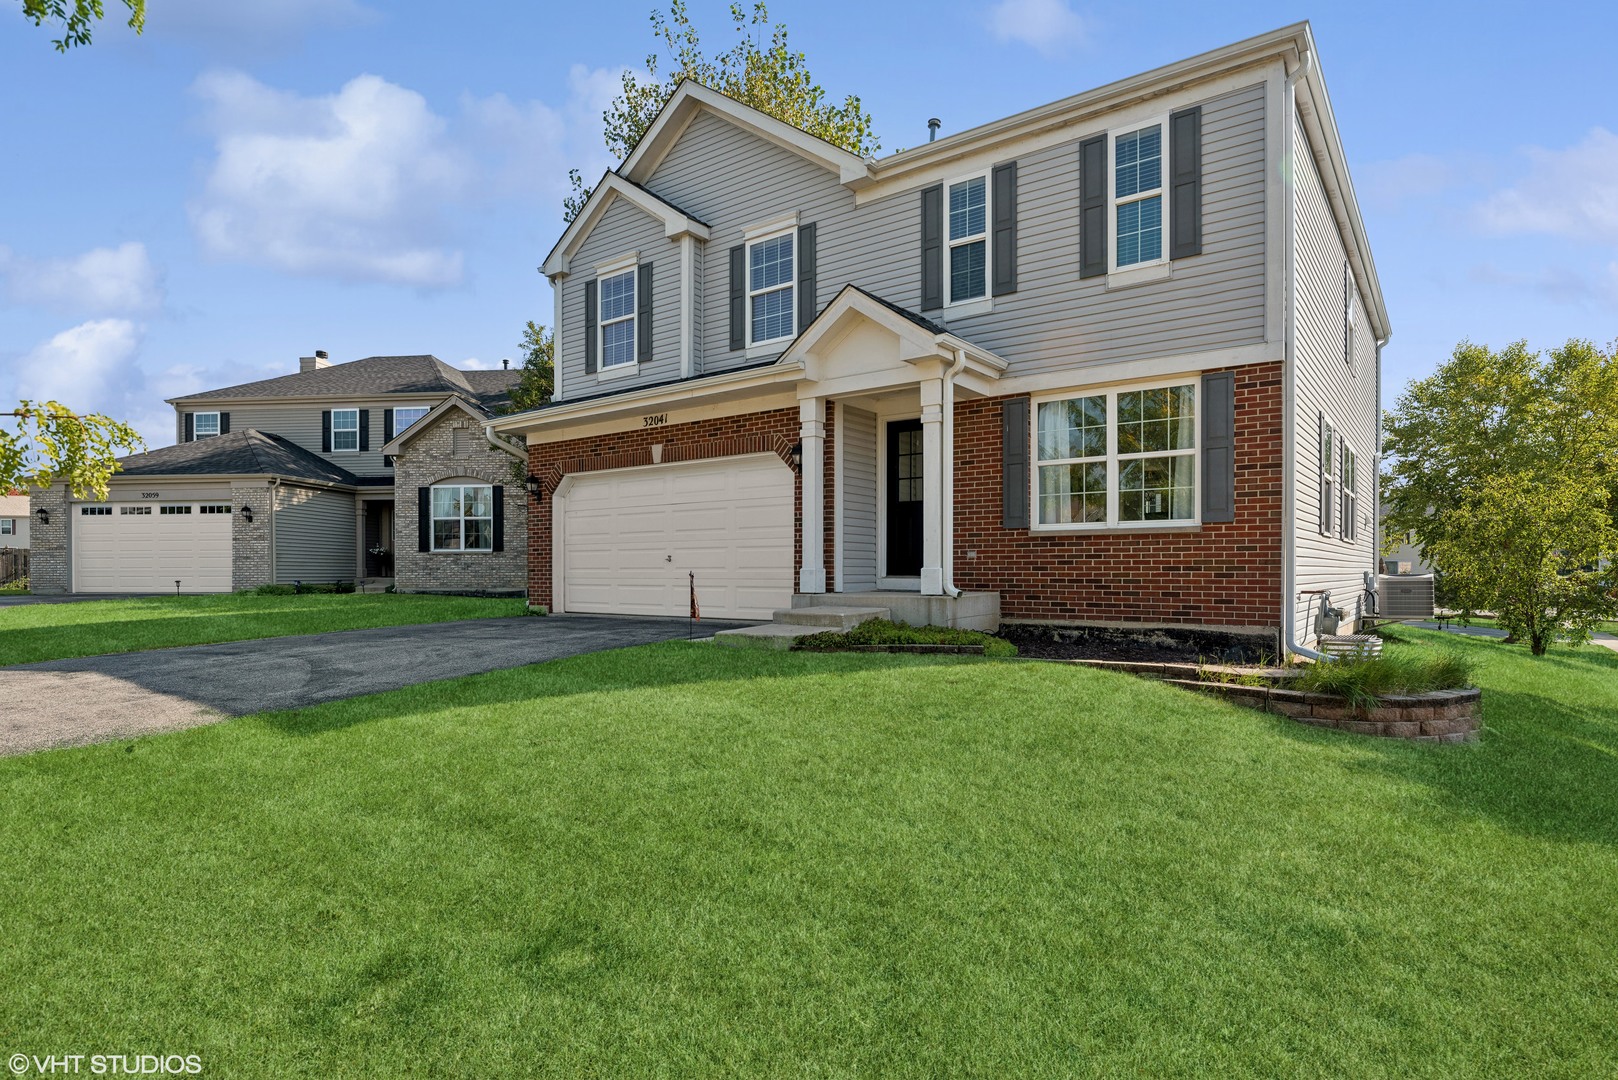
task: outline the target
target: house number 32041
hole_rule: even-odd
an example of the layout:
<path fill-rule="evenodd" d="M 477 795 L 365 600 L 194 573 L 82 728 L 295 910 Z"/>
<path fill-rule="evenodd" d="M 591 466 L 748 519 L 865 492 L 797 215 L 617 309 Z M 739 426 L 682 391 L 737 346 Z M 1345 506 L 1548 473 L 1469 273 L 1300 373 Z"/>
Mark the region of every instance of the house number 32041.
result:
<path fill-rule="evenodd" d="M 655 414 L 643 416 L 643 427 L 646 428 L 662 426 L 667 423 L 667 414 Z"/>

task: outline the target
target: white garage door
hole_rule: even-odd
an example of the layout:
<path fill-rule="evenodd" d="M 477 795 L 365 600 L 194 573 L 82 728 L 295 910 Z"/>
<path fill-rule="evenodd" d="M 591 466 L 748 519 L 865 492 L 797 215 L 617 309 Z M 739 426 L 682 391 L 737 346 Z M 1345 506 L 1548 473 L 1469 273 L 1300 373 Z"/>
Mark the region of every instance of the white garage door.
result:
<path fill-rule="evenodd" d="M 566 493 L 562 515 L 562 607 L 570 612 L 685 616 L 688 612 L 690 573 L 695 573 L 695 585 L 703 617 L 767 620 L 774 610 L 790 606 L 794 576 L 794 473 L 777 456 L 760 455 L 579 476 Z"/>
<path fill-rule="evenodd" d="M 173 593 L 178 580 L 181 593 L 229 592 L 232 584 L 231 509 L 229 503 L 174 503 L 80 505 L 73 508 L 74 590 L 80 592 Z"/>

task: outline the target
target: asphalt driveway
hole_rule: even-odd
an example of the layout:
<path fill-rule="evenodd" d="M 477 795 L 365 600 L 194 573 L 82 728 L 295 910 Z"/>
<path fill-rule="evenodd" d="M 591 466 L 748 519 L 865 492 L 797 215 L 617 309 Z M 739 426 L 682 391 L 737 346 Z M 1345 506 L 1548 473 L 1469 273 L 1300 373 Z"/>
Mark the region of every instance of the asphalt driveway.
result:
<path fill-rule="evenodd" d="M 0 756 L 185 728 L 256 712 L 287 709 L 597 651 L 685 638 L 690 628 L 685 619 L 573 615 L 490 619 L 359 630 L 117 654 L 0 668 Z M 695 624 L 698 637 L 747 623 L 704 621 Z"/>

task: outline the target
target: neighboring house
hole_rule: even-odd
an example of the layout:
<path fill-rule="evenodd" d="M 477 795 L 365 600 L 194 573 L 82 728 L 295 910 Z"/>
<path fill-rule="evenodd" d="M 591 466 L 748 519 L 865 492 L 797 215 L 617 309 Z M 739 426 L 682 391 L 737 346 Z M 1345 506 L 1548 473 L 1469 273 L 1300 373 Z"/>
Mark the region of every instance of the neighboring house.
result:
<path fill-rule="evenodd" d="M 1416 540 L 1413 533 L 1405 535 L 1391 554 L 1382 558 L 1383 573 L 1393 575 L 1425 575 L 1433 573 L 1433 569 L 1426 559 L 1423 548 Z"/>
<path fill-rule="evenodd" d="M 60 485 L 34 495 L 50 521 L 36 521 L 32 584 L 35 592 L 221 592 L 274 583 L 320 583 L 392 578 L 399 591 L 521 593 L 525 586 L 526 492 L 511 480 L 522 450 L 486 435 L 485 424 L 509 399 L 518 371 L 460 371 L 431 356 L 380 356 L 332 366 L 321 352 L 301 360 L 299 373 L 175 398 L 177 444 L 122 459 L 105 501 L 75 499 Z"/>
<path fill-rule="evenodd" d="M 927 618 L 972 626 L 1004 621 L 1212 629 L 1245 635 L 1271 650 L 1309 641 L 1326 590 L 1352 626 L 1361 613 L 1364 574 L 1377 568 L 1374 494 L 1380 352 L 1389 324 L 1308 25 L 1302 23 L 875 160 L 863 159 L 692 82 L 682 83 L 623 166 L 604 177 L 542 266 L 555 291 L 556 401 L 494 422 L 493 431 L 524 436 L 539 496 L 529 520 L 529 601 L 558 611 L 686 614 L 693 585 L 704 615 L 761 619 L 790 604 L 881 601 L 874 591 L 927 596 Z"/>
<path fill-rule="evenodd" d="M 0 548 L 28 548 L 30 544 L 30 516 L 31 510 L 29 497 L 24 494 L 14 492 L 0 495 Z"/>

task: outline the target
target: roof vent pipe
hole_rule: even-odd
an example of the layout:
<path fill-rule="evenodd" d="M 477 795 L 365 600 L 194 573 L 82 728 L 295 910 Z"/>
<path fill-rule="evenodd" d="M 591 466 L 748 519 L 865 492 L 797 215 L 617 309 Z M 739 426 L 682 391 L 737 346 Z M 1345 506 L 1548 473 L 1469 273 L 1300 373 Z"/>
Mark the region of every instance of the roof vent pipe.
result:
<path fill-rule="evenodd" d="M 503 370 L 509 370 L 510 366 L 510 358 L 502 358 L 502 366 Z"/>
<path fill-rule="evenodd" d="M 929 142 L 935 141 L 941 124 L 941 120 L 935 117 L 928 120 L 927 125 L 929 129 Z"/>

